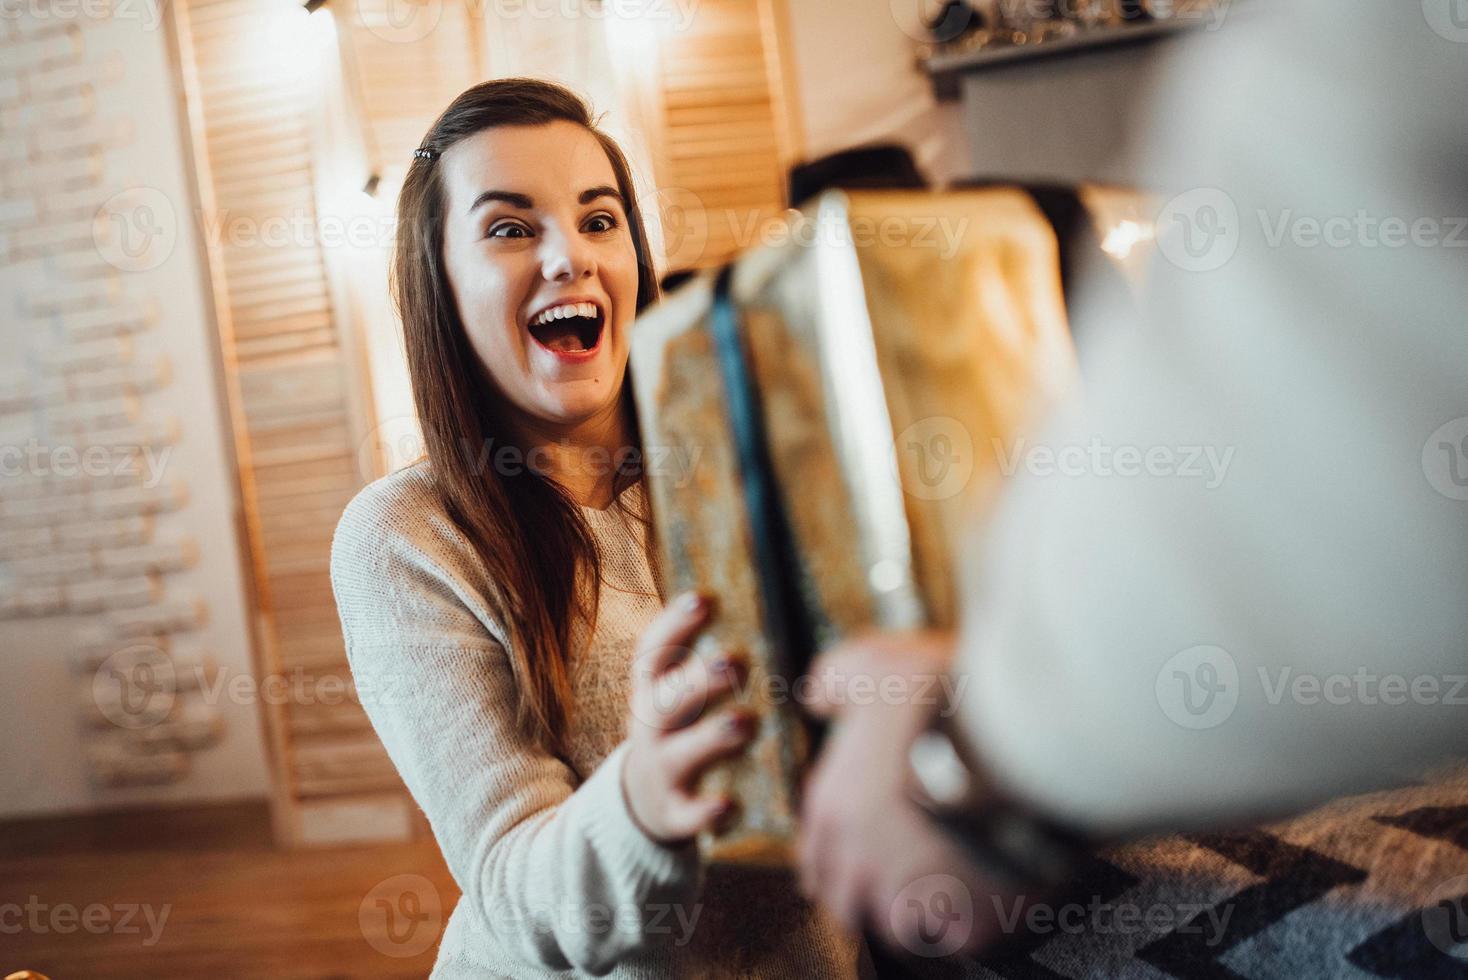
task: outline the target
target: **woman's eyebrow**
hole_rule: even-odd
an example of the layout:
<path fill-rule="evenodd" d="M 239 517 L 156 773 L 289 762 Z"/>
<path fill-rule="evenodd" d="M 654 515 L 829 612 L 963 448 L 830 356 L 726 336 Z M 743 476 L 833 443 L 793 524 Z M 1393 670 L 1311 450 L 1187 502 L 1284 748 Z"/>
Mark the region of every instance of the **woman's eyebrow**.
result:
<path fill-rule="evenodd" d="M 471 215 L 483 204 L 493 201 L 501 201 L 521 210 L 532 210 L 534 206 L 533 200 L 529 195 L 499 190 L 485 190 L 476 197 L 466 213 Z M 609 185 L 599 185 L 582 191 L 578 197 L 578 203 L 584 205 L 600 197 L 606 196 L 611 197 L 625 208 L 625 201 L 617 189 Z"/>
<path fill-rule="evenodd" d="M 533 200 L 529 195 L 499 190 L 485 190 L 476 197 L 466 213 L 471 215 L 482 205 L 491 201 L 502 201 L 514 207 L 524 210 L 533 210 Z"/>
<path fill-rule="evenodd" d="M 608 196 L 613 198 L 625 208 L 625 201 L 617 189 L 608 185 L 599 185 L 580 192 L 577 203 L 584 205 L 599 197 Z"/>

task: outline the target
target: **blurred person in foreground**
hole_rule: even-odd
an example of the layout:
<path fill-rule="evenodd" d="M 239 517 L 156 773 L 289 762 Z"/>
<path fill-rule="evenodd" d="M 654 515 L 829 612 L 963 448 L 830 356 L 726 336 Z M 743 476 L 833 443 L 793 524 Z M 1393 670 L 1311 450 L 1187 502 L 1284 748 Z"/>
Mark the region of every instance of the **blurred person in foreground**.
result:
<path fill-rule="evenodd" d="M 1242 824 L 1290 813 L 1339 795 L 1388 785 L 1468 747 L 1467 690 L 1454 696 L 1452 678 L 1468 673 L 1468 117 L 1468 16 L 1453 17 L 1453 0 L 1397 5 L 1297 0 L 1237 9 L 1221 31 L 1189 46 L 1164 85 L 1142 179 L 1176 194 L 1158 219 L 1159 251 L 1141 324 L 1110 324 L 1088 353 L 1086 390 L 1056 412 L 1034 445 L 1197 448 L 1233 455 L 1216 487 L 1157 467 L 1127 478 L 1094 468 L 1079 476 L 1018 474 L 983 534 L 965 549 L 963 620 L 956 634 L 869 635 L 825 652 L 812 673 L 825 682 L 815 712 L 838 721 L 806 786 L 800 846 L 802 884 L 848 923 L 905 946 L 934 927 L 929 890 L 957 878 L 976 898 L 967 949 L 985 948 L 1003 932 L 989 896 L 1043 893 L 1090 847 L 1149 834 Z M 967 682 L 955 704 L 844 697 L 851 676 L 916 677 L 945 669 Z"/>

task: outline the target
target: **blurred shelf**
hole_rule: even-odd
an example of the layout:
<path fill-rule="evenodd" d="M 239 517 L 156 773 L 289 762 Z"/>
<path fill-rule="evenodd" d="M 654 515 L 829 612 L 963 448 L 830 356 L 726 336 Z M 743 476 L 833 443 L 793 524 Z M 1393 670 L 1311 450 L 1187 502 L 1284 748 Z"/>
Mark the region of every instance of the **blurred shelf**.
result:
<path fill-rule="evenodd" d="M 995 45 L 974 50 L 935 55 L 923 61 L 922 66 L 929 76 L 940 99 L 958 98 L 960 76 L 996 68 L 1050 59 L 1074 56 L 1159 40 L 1206 28 L 1210 22 L 1205 18 L 1188 17 L 1121 27 L 1101 27 L 1079 31 L 1074 35 L 1036 43 Z"/>

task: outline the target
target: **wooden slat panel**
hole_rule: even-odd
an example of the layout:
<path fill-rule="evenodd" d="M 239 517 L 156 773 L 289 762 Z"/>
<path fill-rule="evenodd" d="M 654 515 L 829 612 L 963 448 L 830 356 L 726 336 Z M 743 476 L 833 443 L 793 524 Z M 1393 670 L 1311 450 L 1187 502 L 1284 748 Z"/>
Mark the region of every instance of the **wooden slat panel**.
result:
<path fill-rule="evenodd" d="M 701 265 L 717 264 L 756 241 L 762 220 L 779 212 L 784 204 L 785 169 L 790 161 L 783 158 L 784 135 L 779 130 L 781 96 L 770 73 L 771 45 L 777 36 L 767 7 L 758 0 L 708 0 L 697 7 L 688 30 L 663 42 L 659 58 L 662 115 L 660 130 L 660 184 L 692 192 L 705 207 L 702 226 L 706 231 L 700 254 L 683 258 Z"/>
<path fill-rule="evenodd" d="M 236 336 L 241 343 L 265 341 L 300 334 L 334 329 L 331 317 L 326 314 L 304 314 L 294 317 L 242 321 Z"/>
<path fill-rule="evenodd" d="M 227 245 L 220 248 L 224 258 L 229 261 L 231 270 L 246 278 L 247 282 L 255 282 L 254 274 L 279 272 L 288 274 L 304 269 L 310 269 L 324 278 L 325 273 L 320 254 L 301 254 L 295 250 L 281 250 L 265 248 Z M 228 209 L 228 214 L 242 213 L 247 215 L 253 213 L 249 208 Z"/>
<path fill-rule="evenodd" d="M 769 93 L 767 87 L 755 86 L 739 88 L 714 89 L 708 88 L 688 88 L 674 85 L 667 87 L 664 97 L 667 106 L 673 108 L 705 108 L 713 106 L 761 106 L 767 103 Z"/>
<path fill-rule="evenodd" d="M 232 291 L 237 295 L 243 295 L 253 290 L 268 289 L 272 286 L 281 286 L 304 282 L 319 282 L 322 275 L 321 269 L 308 263 L 282 263 L 278 268 L 266 267 L 263 271 L 241 270 L 231 279 Z"/>
<path fill-rule="evenodd" d="M 665 114 L 666 125 L 669 130 L 675 130 L 687 126 L 736 126 L 742 124 L 765 127 L 770 126 L 771 114 L 767 105 L 754 103 L 749 105 L 733 106 L 693 105 L 667 108 Z"/>
<path fill-rule="evenodd" d="M 334 327 L 322 330 L 273 336 L 248 340 L 235 345 L 233 353 L 239 360 L 261 363 L 306 352 L 328 349 L 335 343 Z"/>
<path fill-rule="evenodd" d="M 236 437 L 251 467 L 240 476 L 249 519 L 255 590 L 268 614 L 263 669 L 273 673 L 302 662 L 343 669 L 344 658 L 327 569 L 331 536 L 342 508 L 361 484 L 342 346 L 325 259 L 316 235 L 314 139 L 309 115 L 316 95 L 305 88 L 298 73 L 279 70 L 266 51 L 292 30 L 301 30 L 298 0 L 184 0 L 179 20 L 192 63 L 185 66 L 188 94 L 197 123 L 196 153 L 207 184 L 205 230 L 223 304 L 225 366 L 237 421 Z M 295 811 L 304 801 L 369 790 L 402 790 L 360 707 L 349 702 L 334 710 L 329 720 L 293 717 L 292 710 L 267 711 L 278 774 L 277 827 L 298 828 Z M 299 732 L 352 732 L 351 738 L 300 740 Z"/>

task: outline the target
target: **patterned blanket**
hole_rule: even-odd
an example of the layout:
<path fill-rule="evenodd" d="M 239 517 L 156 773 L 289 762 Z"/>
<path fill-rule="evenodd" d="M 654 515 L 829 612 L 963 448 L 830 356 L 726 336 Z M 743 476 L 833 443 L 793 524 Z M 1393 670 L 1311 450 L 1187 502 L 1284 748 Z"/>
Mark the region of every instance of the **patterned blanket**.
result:
<path fill-rule="evenodd" d="M 1241 831 L 1163 838 L 1102 852 L 1078 875 L 1068 893 L 1025 913 L 1011 902 L 985 897 L 1013 937 L 1003 949 L 978 959 L 878 959 L 883 978 L 1057 980 L 1061 978 L 1229 978 L 1468 978 L 1468 767 L 1468 763 L 1435 773 L 1418 785 L 1338 800 L 1296 818 Z"/>

